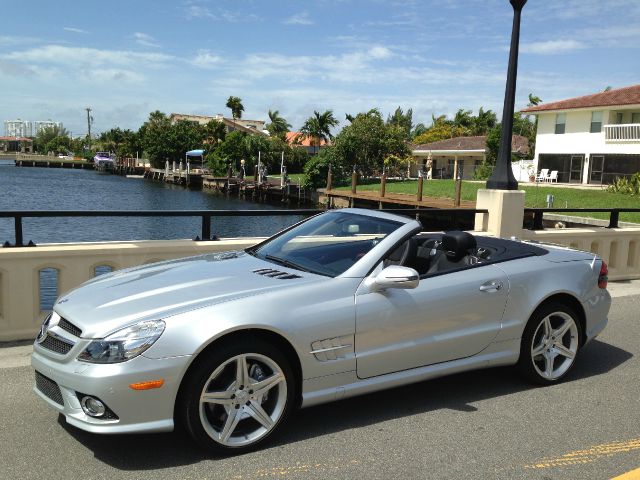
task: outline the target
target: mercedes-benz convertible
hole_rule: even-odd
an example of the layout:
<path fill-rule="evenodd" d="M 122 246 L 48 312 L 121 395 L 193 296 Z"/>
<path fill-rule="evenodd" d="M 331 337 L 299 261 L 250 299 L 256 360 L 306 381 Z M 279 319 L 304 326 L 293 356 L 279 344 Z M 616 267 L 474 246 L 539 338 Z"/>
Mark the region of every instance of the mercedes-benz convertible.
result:
<path fill-rule="evenodd" d="M 495 238 L 458 231 L 427 233 L 420 222 L 409 217 L 362 209 L 341 209 L 311 217 L 246 250 L 203 255 L 126 269 L 100 276 L 61 296 L 43 324 L 34 346 L 35 392 L 76 427 L 94 433 L 157 432 L 184 427 L 198 443 L 211 450 L 231 452 L 255 448 L 277 431 L 292 410 L 463 371 L 494 366 L 514 365 L 527 380 L 541 384 L 554 384 L 567 376 L 583 348 L 605 328 L 610 304 L 606 263 L 596 255 L 562 247 Z"/>

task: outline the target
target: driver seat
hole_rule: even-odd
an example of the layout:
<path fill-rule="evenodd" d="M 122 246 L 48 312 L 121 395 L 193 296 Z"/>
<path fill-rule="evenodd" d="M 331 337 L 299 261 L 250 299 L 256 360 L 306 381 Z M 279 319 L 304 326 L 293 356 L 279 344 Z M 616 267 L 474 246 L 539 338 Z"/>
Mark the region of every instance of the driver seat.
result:
<path fill-rule="evenodd" d="M 476 240 L 474 236 L 467 232 L 461 231 L 451 231 L 443 234 L 441 244 L 438 246 L 427 274 L 437 273 L 449 270 L 457 269 L 478 263 L 478 259 L 473 254 L 477 246 Z"/>

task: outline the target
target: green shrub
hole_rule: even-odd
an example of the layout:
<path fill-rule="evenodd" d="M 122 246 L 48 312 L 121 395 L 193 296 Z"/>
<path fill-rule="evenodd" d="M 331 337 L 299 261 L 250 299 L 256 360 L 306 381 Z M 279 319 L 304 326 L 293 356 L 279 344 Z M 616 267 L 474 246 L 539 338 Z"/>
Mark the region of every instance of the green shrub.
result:
<path fill-rule="evenodd" d="M 493 171 L 494 166 L 487 163 L 483 163 L 477 166 L 472 177 L 476 180 L 487 180 L 491 175 Z"/>
<path fill-rule="evenodd" d="M 327 177 L 329 166 L 331 163 L 332 175 L 332 182 L 334 187 L 344 183 L 347 176 L 343 166 L 335 159 L 334 152 L 332 147 L 327 147 L 315 156 L 308 160 L 304 168 L 305 175 L 303 184 L 304 188 L 313 189 L 322 188 L 326 187 Z"/>
<path fill-rule="evenodd" d="M 640 194 L 640 172 L 637 172 L 628 178 L 626 177 L 620 177 L 616 178 L 613 184 L 609 185 L 607 191 L 614 193 L 619 193 L 631 195 L 636 195 Z"/>

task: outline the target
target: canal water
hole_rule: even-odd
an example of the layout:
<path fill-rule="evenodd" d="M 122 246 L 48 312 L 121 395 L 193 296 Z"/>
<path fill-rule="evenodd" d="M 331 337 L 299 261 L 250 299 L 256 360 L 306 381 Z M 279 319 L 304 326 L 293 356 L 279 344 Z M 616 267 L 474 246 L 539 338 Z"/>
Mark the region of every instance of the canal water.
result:
<path fill-rule="evenodd" d="M 211 191 L 193 191 L 177 186 L 144 179 L 132 179 L 91 170 L 50 168 L 15 167 L 12 161 L 0 161 L 0 211 L 17 210 L 208 210 L 282 209 L 287 207 L 277 204 L 256 203 L 233 196 L 228 197 Z M 197 217 L 189 218 L 167 217 L 140 217 L 56 218 L 23 218 L 24 242 L 47 243 L 125 240 L 194 238 L 201 234 L 201 219 Z M 298 216 L 240 217 L 228 217 L 212 218 L 212 233 L 219 237 L 268 236 L 300 220 Z M 0 243 L 15 241 L 13 219 L 0 218 Z"/>

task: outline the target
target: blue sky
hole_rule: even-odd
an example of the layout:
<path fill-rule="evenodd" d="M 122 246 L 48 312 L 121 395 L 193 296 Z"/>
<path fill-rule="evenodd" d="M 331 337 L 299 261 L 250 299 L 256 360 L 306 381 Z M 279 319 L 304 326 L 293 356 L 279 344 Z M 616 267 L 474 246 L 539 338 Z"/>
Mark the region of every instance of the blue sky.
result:
<path fill-rule="evenodd" d="M 75 135 L 86 133 L 85 106 L 93 108 L 94 132 L 116 127 L 137 129 L 152 111 L 229 115 L 224 103 L 231 94 L 242 98 L 245 109 L 244 118 L 267 119 L 267 110 L 278 110 L 296 129 L 316 110 L 331 109 L 344 126 L 344 114 L 378 108 L 386 115 L 397 107 L 413 108 L 415 122 L 430 123 L 432 114 L 453 114 L 459 107 L 476 111 L 481 105 L 501 114 L 512 16 L 508 0 L 412 0 L 368 1 L 346 0 L 289 1 L 197 0 L 155 1 L 141 0 L 28 1 L 4 4 L 0 43 L 0 119 L 59 120 Z M 525 107 L 529 91 L 549 101 L 640 83 L 640 0 L 530 0 L 523 10 L 517 108 Z"/>

